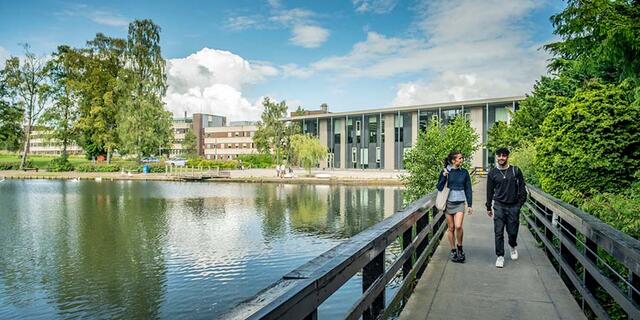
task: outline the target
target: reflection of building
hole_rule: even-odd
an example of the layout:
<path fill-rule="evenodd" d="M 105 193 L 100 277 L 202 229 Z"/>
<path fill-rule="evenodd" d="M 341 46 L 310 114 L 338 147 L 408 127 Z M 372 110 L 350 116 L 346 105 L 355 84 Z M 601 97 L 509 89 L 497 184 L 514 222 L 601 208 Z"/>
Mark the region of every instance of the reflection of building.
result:
<path fill-rule="evenodd" d="M 293 116 L 285 120 L 298 122 L 304 133 L 309 133 L 319 138 L 321 143 L 329 148 L 329 155 L 326 163 L 321 163 L 321 167 L 355 168 L 403 169 L 403 154 L 417 142 L 418 130 L 424 130 L 436 119 L 440 118 L 446 124 L 457 115 L 461 114 L 470 119 L 471 125 L 480 136 L 480 143 L 487 143 L 487 131 L 496 121 L 509 121 L 510 111 L 517 109 L 519 102 L 525 97 L 500 98 L 442 103 L 333 113 L 310 114 L 301 116 Z M 474 167 L 488 167 L 488 163 L 493 163 L 493 156 L 484 148 L 479 150 L 473 155 L 472 163 Z"/>
<path fill-rule="evenodd" d="M 62 153 L 62 144 L 60 140 L 47 137 L 47 131 L 32 131 L 28 150 L 30 154 L 35 154 L 58 155 Z M 82 148 L 75 143 L 72 142 L 67 145 L 67 154 L 79 154 L 83 153 Z"/>
<path fill-rule="evenodd" d="M 185 135 L 188 130 L 193 130 L 196 137 L 197 154 L 202 156 L 204 153 L 204 131 L 206 128 L 217 127 L 224 127 L 227 122 L 226 117 L 214 115 L 198 113 L 194 113 L 192 117 L 187 117 L 186 112 L 184 118 L 174 118 L 172 124 L 174 139 L 170 153 L 172 155 L 176 155 L 184 153 L 184 146 L 183 146 Z"/>
<path fill-rule="evenodd" d="M 206 159 L 222 159 L 226 160 L 236 158 L 240 155 L 253 154 L 257 153 L 252 137 L 257 129 L 257 122 L 232 122 L 232 126 L 218 127 L 209 127 L 204 129 L 204 155 Z"/>

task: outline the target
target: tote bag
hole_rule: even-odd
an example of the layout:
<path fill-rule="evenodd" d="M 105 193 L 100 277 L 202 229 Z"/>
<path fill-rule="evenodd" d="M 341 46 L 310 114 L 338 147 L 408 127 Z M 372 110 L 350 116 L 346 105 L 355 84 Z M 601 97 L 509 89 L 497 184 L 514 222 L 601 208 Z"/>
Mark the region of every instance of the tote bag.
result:
<path fill-rule="evenodd" d="M 436 207 L 439 211 L 443 211 L 445 210 L 449 192 L 448 183 L 448 176 L 447 179 L 442 191 L 438 191 L 437 193 L 435 205 Z"/>

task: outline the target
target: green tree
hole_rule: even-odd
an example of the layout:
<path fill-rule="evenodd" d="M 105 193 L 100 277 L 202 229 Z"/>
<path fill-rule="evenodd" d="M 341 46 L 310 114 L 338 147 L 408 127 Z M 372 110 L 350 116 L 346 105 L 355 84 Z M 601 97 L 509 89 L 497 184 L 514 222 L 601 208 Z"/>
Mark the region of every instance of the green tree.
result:
<path fill-rule="evenodd" d="M 269 154 L 274 153 L 276 158 L 276 162 L 280 163 L 284 158 L 291 159 L 293 152 L 291 137 L 299 132 L 299 126 L 294 123 L 285 123 L 282 119 L 286 117 L 287 107 L 285 101 L 277 103 L 266 97 L 263 101 L 264 110 L 261 116 L 261 121 L 255 134 L 253 140 L 259 152 L 265 154 Z"/>
<path fill-rule="evenodd" d="M 602 192 L 614 192 L 624 190 L 633 183 L 635 172 L 640 171 L 640 101 L 633 99 L 631 81 L 626 81 L 619 85 L 605 84 L 595 81 L 590 83 L 585 89 L 579 90 L 573 98 L 561 100 L 546 118 L 542 127 L 541 136 L 538 142 L 536 166 L 541 176 L 541 185 L 544 190 L 569 201 L 577 194 L 581 197 L 589 197 Z"/>
<path fill-rule="evenodd" d="M 78 141 L 88 158 L 106 154 L 109 163 L 113 152 L 118 147 L 119 143 L 117 128 L 120 96 L 127 93 L 115 89 L 119 83 L 119 77 L 125 65 L 124 52 L 126 48 L 126 40 L 108 37 L 98 32 L 93 40 L 87 42 L 87 48 L 69 51 L 66 56 L 73 64 L 73 68 L 78 70 L 78 76 L 73 78 L 70 84 L 78 97 L 79 109 L 79 118 L 76 124 L 79 136 Z"/>
<path fill-rule="evenodd" d="M 196 158 L 197 156 L 197 138 L 192 129 L 188 129 L 185 134 L 184 140 L 183 143 L 183 148 L 185 151 L 187 157 L 190 158 Z"/>
<path fill-rule="evenodd" d="M 426 130 L 420 131 L 416 145 L 409 150 L 405 155 L 404 165 L 408 173 L 401 178 L 406 188 L 405 195 L 405 199 L 409 201 L 414 201 L 428 193 L 434 191 L 437 183 L 440 172 L 444 169 L 444 160 L 448 154 L 453 151 L 459 151 L 467 159 L 471 157 L 479 147 L 479 136 L 471 126 L 469 121 L 463 117 L 458 116 L 446 126 L 442 124 L 441 120 L 437 120 L 432 126 L 428 126 Z M 468 169 L 471 165 L 469 161 L 465 161 L 462 166 Z"/>
<path fill-rule="evenodd" d="M 305 110 L 302 106 L 298 106 L 296 110 L 291 114 L 294 116 L 303 116 L 305 114 Z"/>
<path fill-rule="evenodd" d="M 303 166 L 307 170 L 310 175 L 311 173 L 311 169 L 319 163 L 319 161 L 326 159 L 327 155 L 327 148 L 321 144 L 319 139 L 308 135 L 297 134 L 292 136 L 291 139 L 292 148 L 295 154 L 296 162 Z"/>
<path fill-rule="evenodd" d="M 25 166 L 29 149 L 29 145 L 33 128 L 39 118 L 48 105 L 48 103 L 51 93 L 46 67 L 46 59 L 38 56 L 31 52 L 29 45 L 24 44 L 25 55 L 22 61 L 16 57 L 9 58 L 6 62 L 4 73 L 6 84 L 9 92 L 16 96 L 20 104 L 24 107 L 26 127 L 24 131 L 25 137 L 20 166 L 21 170 Z"/>
<path fill-rule="evenodd" d="M 171 114 L 165 108 L 162 98 L 166 91 L 166 83 L 165 62 L 161 55 L 160 38 L 160 27 L 154 24 L 151 20 L 136 20 L 130 23 L 125 54 L 126 68 L 120 75 L 118 90 L 122 93 L 120 102 L 122 107 L 119 111 L 118 117 L 119 121 L 118 131 L 121 142 L 119 151 L 125 154 L 136 154 L 140 159 L 143 155 L 154 154 L 161 149 L 167 148 L 172 139 L 171 124 Z"/>
<path fill-rule="evenodd" d="M 21 123 L 24 115 L 24 111 L 19 104 L 14 101 L 11 98 L 7 89 L 7 85 L 4 79 L 4 69 L 0 73 L 0 149 L 15 151 L 19 149 L 22 135 L 23 135 L 22 127 Z"/>
<path fill-rule="evenodd" d="M 68 57 L 68 53 L 72 56 L 72 49 L 67 46 L 60 46 L 49 62 L 48 68 L 51 85 L 53 101 L 52 105 L 44 113 L 40 121 L 43 126 L 49 133 L 48 138 L 60 141 L 62 145 L 61 157 L 65 163 L 67 157 L 67 146 L 72 142 L 76 140 L 76 134 L 74 125 L 78 118 L 78 112 L 77 99 L 71 84 L 74 78 L 78 77 L 72 73 L 77 71 L 72 61 Z"/>

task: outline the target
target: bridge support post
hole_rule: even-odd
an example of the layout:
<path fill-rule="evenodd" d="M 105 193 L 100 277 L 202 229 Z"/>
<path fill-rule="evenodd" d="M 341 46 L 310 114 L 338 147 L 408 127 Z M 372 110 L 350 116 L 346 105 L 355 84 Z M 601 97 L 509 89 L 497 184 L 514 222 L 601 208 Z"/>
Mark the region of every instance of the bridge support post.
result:
<path fill-rule="evenodd" d="M 403 251 L 410 245 L 413 239 L 413 226 L 404 231 L 404 232 L 402 236 L 402 247 Z M 412 268 L 414 263 L 414 259 L 413 258 L 409 258 L 403 265 L 402 270 L 403 279 L 405 279 L 408 275 Z"/>
<path fill-rule="evenodd" d="M 637 273 L 636 275 L 632 270 L 629 270 L 629 274 L 630 282 L 632 287 L 629 288 L 629 292 L 631 300 L 637 304 L 640 305 L 640 294 L 636 291 L 633 290 L 633 287 L 640 291 L 640 277 Z"/>
<path fill-rule="evenodd" d="M 318 318 L 318 314 L 317 309 L 314 309 L 309 315 L 304 318 L 304 320 L 317 320 Z"/>
<path fill-rule="evenodd" d="M 575 245 L 576 243 L 576 228 L 570 224 L 563 220 L 561 220 L 560 223 L 561 232 L 567 239 L 567 240 Z M 577 258 L 566 248 L 568 247 L 560 242 L 560 252 L 562 257 L 571 268 L 571 269 L 575 274 L 576 270 Z M 566 272 L 562 270 L 561 276 L 566 285 L 571 289 L 569 290 L 575 290 L 575 289 L 571 281 L 568 277 Z"/>
<path fill-rule="evenodd" d="M 363 293 L 380 277 L 384 274 L 384 262 L 385 250 L 382 250 L 376 257 L 363 268 Z M 371 305 L 363 314 L 363 320 L 372 320 L 377 318 L 383 312 L 384 308 L 384 289 L 375 299 Z"/>
<path fill-rule="evenodd" d="M 590 238 L 586 237 L 585 242 L 586 245 L 585 250 L 585 257 L 589 260 L 596 264 L 597 264 L 597 244 L 593 241 Z M 596 291 L 599 285 L 595 279 L 588 270 L 584 270 L 584 284 L 588 291 L 594 295 L 596 294 Z M 583 297 L 582 302 L 582 308 L 584 309 L 588 306 Z"/>

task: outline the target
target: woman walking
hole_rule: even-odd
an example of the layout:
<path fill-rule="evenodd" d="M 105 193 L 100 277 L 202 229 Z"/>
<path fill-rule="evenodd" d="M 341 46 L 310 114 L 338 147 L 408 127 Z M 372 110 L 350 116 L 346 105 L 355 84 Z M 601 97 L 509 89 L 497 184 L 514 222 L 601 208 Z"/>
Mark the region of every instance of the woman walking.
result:
<path fill-rule="evenodd" d="M 464 262 L 466 258 L 463 249 L 463 225 L 465 206 L 465 200 L 468 207 L 468 214 L 472 214 L 472 185 L 470 176 L 467 170 L 461 167 L 463 162 L 463 158 L 460 152 L 455 151 L 450 153 L 445 160 L 445 169 L 441 172 L 437 186 L 438 191 L 442 191 L 445 185 L 450 189 L 445 210 L 444 210 L 448 226 L 448 238 L 451 250 L 450 257 L 453 262 Z"/>

